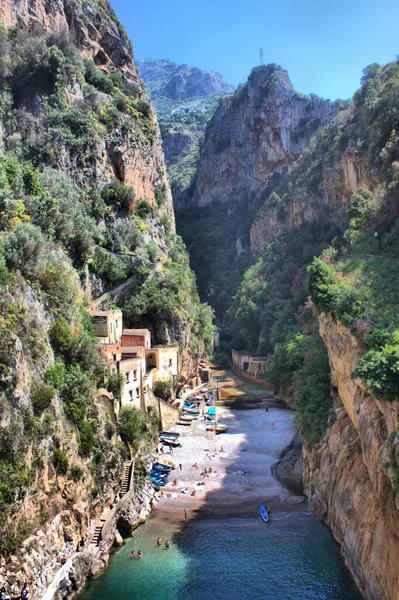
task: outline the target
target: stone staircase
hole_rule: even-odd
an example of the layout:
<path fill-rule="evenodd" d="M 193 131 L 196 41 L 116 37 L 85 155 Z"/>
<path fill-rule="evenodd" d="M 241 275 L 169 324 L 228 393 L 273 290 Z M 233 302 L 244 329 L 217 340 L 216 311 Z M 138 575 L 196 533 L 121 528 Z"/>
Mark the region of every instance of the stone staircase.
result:
<path fill-rule="evenodd" d="M 96 525 L 95 530 L 93 534 L 93 536 L 90 542 L 90 545 L 95 546 L 96 546 L 100 543 L 102 535 L 102 530 L 104 525 L 105 519 L 101 519 Z"/>
<path fill-rule="evenodd" d="M 124 464 L 124 476 L 120 492 L 120 496 L 122 497 L 123 496 L 128 492 L 130 488 L 130 484 L 132 465 L 132 461 L 126 461 Z"/>
<path fill-rule="evenodd" d="M 122 483 L 121 488 L 119 492 L 119 497 L 122 498 L 129 491 L 130 487 L 132 471 L 132 461 L 126 461 L 124 464 L 124 474 Z M 95 528 L 90 544 L 92 546 L 97 546 L 101 542 L 102 536 L 102 532 L 106 518 L 100 518 L 96 524 Z M 102 514 L 105 516 L 105 513 Z"/>

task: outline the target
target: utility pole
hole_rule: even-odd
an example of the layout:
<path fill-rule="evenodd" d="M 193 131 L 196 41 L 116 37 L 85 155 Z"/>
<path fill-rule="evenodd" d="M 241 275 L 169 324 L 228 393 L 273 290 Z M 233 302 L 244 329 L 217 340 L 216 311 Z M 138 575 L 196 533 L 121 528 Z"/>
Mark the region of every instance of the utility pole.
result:
<path fill-rule="evenodd" d="M 259 48 L 259 51 L 260 63 L 258 64 L 263 65 L 264 63 L 264 61 L 263 56 L 264 58 L 263 49 L 261 48 Z"/>

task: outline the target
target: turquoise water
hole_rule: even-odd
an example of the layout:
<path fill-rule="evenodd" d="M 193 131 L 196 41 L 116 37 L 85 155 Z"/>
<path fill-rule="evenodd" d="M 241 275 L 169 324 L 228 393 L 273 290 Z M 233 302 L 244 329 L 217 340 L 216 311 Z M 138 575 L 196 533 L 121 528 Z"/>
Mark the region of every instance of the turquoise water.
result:
<path fill-rule="evenodd" d="M 340 556 L 338 547 L 330 533 L 311 513 L 276 514 L 268 525 L 259 519 L 194 520 L 183 526 L 182 530 L 173 529 L 173 525 L 152 517 L 134 533 L 134 537 L 111 557 L 109 568 L 102 574 L 90 580 L 81 600 L 228 600 L 361 600 L 362 596 L 358 592 Z M 156 540 L 158 536 L 171 541 L 171 548 L 157 547 Z M 143 551 L 143 557 L 139 559 L 129 558 L 131 549 Z"/>

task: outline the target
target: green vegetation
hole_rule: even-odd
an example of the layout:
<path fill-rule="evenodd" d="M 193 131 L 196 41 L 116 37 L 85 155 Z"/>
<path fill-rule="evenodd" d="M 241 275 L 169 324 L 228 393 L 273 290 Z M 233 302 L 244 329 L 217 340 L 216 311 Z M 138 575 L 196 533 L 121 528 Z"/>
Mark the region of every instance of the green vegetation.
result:
<path fill-rule="evenodd" d="M 398 162 L 399 66 L 398 62 L 383 67 L 372 65 L 365 70 L 362 87 L 355 95 L 353 105 L 339 103 L 339 112 L 333 121 L 314 136 L 293 169 L 283 174 L 272 173 L 258 197 L 236 198 L 236 202 L 225 207 L 217 204 L 178 215 L 178 225 L 188 246 L 202 297 L 209 300 L 224 328 L 227 345 L 271 356 L 268 378 L 278 386 L 283 385 L 290 390 L 297 406 L 297 420 L 305 443 L 310 447 L 319 440 L 326 428 L 330 408 L 328 360 L 307 299 L 309 292 L 318 310 L 327 311 L 347 325 L 365 348 L 354 375 L 363 379 L 378 397 L 392 401 L 399 398 L 399 328 L 398 317 L 399 261 L 397 204 L 399 177 Z M 326 180 L 342 161 L 344 152 L 362 161 L 380 182 L 372 189 L 360 189 L 351 197 L 345 216 L 344 205 L 340 219 L 328 203 L 321 203 L 321 198 L 327 198 Z M 277 223 L 277 233 L 258 257 L 237 250 L 237 238 L 246 249 L 254 216 L 269 216 Z M 286 218 L 298 203 L 305 203 L 310 216 L 300 226 L 285 227 Z M 239 91 L 232 101 L 238 101 Z"/>
<path fill-rule="evenodd" d="M 76 482 L 84 478 L 90 465 L 96 494 L 100 497 L 120 464 L 122 450 L 111 443 L 116 427 L 104 422 L 104 414 L 95 401 L 97 387 L 104 384 L 104 369 L 86 308 L 92 293 L 110 290 L 130 278 L 131 297 L 142 309 L 137 317 L 159 331 L 168 326 L 168 335 L 184 341 L 186 327 L 190 329 L 194 348 L 210 350 L 212 311 L 201 306 L 183 244 L 172 232 L 168 194 L 161 167 L 154 175 L 154 200 L 149 189 L 148 198 L 136 196 L 134 189 L 124 183 L 126 166 L 120 149 L 131 148 L 144 158 L 151 156 L 156 130 L 151 107 L 140 84 L 128 80 L 120 69 L 100 70 L 93 61 L 84 58 L 64 34 L 47 35 L 0 27 L 0 122 L 3 140 L 0 162 L 0 400 L 4 422 L 11 418 L 10 426 L 0 428 L 0 555 L 14 551 L 30 530 L 25 525 L 17 531 L 13 518 L 26 492 L 35 492 L 46 462 L 52 462 L 55 472 Z M 88 12 L 110 22 L 114 35 L 121 34 L 124 50 L 130 49 L 126 35 L 106 0 L 75 1 L 73 7 L 81 24 L 88 25 Z M 130 445 L 135 450 L 140 439 L 151 439 L 154 421 L 145 417 Z M 120 398 L 122 381 L 115 377 L 107 381 L 116 398 Z M 37 524 L 43 523 L 54 516 L 38 505 Z M 58 492 L 57 485 L 50 485 L 49 499 Z M 132 326 L 139 326 L 133 313 L 129 313 Z M 23 462 L 28 455 L 31 470 Z M 77 464 L 69 465 L 73 455 Z M 148 308 L 144 302 L 152 297 Z"/>
<path fill-rule="evenodd" d="M 55 447 L 53 450 L 53 454 L 52 459 L 54 467 L 57 473 L 58 474 L 62 475 L 66 474 L 68 470 L 69 464 L 68 458 L 66 453 L 60 449 Z"/>
<path fill-rule="evenodd" d="M 170 377 L 169 379 L 165 379 L 155 382 L 153 389 L 155 396 L 164 400 L 167 401 L 172 397 L 173 385 L 173 381 Z"/>
<path fill-rule="evenodd" d="M 154 439 L 157 431 L 157 418 L 150 415 L 146 415 L 134 407 L 123 407 L 119 413 L 117 426 L 118 432 L 124 442 L 129 446 L 132 453 L 137 452 L 140 442 L 145 440 L 149 441 Z"/>

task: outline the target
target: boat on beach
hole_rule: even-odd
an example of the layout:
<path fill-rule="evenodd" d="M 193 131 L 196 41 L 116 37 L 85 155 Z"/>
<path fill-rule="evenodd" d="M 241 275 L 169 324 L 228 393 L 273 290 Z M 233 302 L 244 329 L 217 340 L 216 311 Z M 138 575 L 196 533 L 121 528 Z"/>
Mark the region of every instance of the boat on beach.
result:
<path fill-rule="evenodd" d="M 192 422 L 191 420 L 187 421 L 185 420 L 181 420 L 177 422 L 176 425 L 187 426 L 191 426 Z"/>
<path fill-rule="evenodd" d="M 183 414 L 185 413 L 193 415 L 199 415 L 200 413 L 200 412 L 199 408 L 188 408 L 184 407 L 183 410 Z"/>
<path fill-rule="evenodd" d="M 175 465 L 175 463 L 165 458 L 159 458 L 157 462 L 159 464 L 167 466 L 171 468 L 173 468 Z"/>
<path fill-rule="evenodd" d="M 160 432 L 159 435 L 160 440 L 168 440 L 177 441 L 179 437 L 180 434 L 179 433 L 167 432 Z"/>
<path fill-rule="evenodd" d="M 229 427 L 226 425 L 221 423 L 215 425 L 215 432 L 218 434 L 223 433 L 227 431 L 228 431 Z"/>
<path fill-rule="evenodd" d="M 180 418 L 180 420 L 187 421 L 191 422 L 197 419 L 198 417 L 194 415 L 188 415 L 182 414 Z"/>
<path fill-rule="evenodd" d="M 152 466 L 153 468 L 154 469 L 165 473 L 169 473 L 172 469 L 170 466 L 162 464 L 158 462 L 154 462 Z"/>
<path fill-rule="evenodd" d="M 178 441 L 178 437 L 177 439 L 169 439 L 161 438 L 161 444 L 166 445 L 172 447 L 180 447 L 181 445 L 182 444 Z"/>

